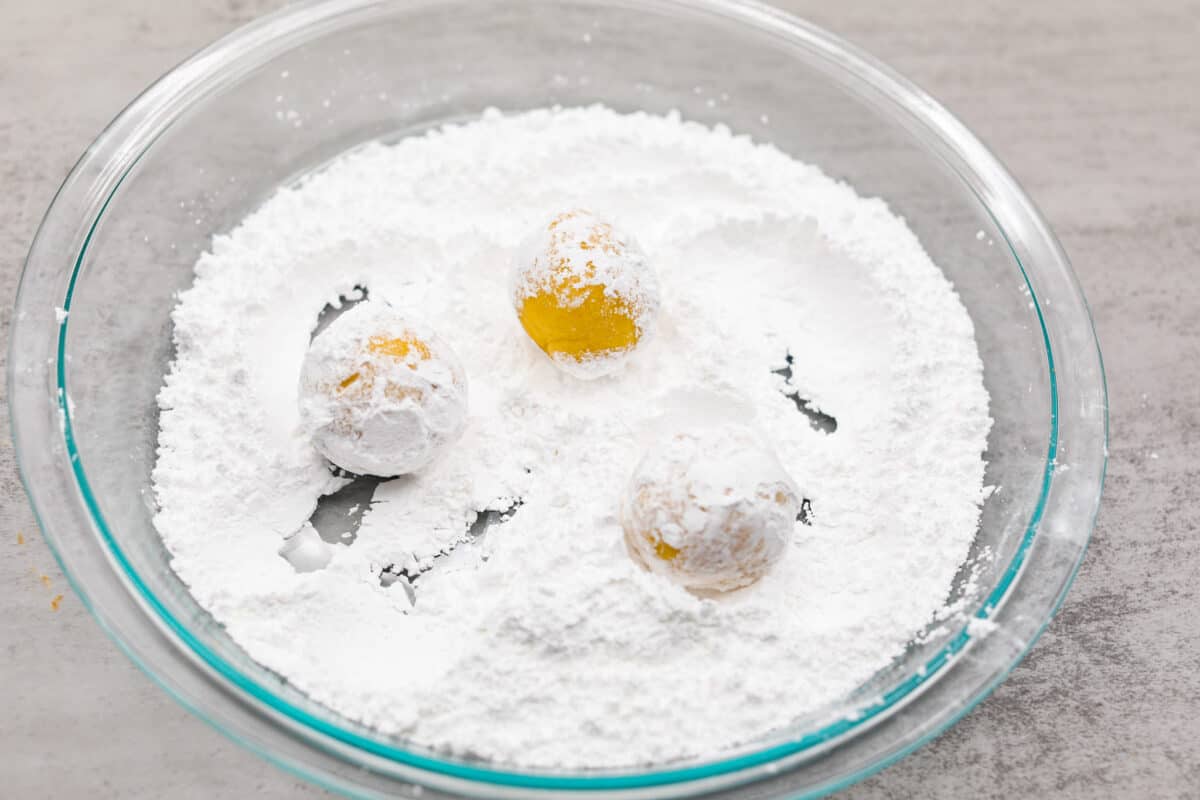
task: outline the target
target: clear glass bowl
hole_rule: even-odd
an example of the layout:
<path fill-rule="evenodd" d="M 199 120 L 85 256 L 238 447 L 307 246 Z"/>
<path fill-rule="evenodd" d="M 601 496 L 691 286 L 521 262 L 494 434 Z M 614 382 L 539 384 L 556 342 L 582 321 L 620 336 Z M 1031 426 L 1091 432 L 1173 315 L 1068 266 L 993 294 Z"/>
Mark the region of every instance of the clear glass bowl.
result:
<path fill-rule="evenodd" d="M 901 757 L 951 725 L 1003 679 L 1051 619 L 1081 560 L 1099 503 L 1105 461 L 1106 399 L 1101 362 L 1088 311 L 1063 253 L 1034 206 L 994 157 L 951 115 L 906 80 L 827 33 L 757 3 L 722 0 L 408 0 L 330 0 L 298 5 L 241 29 L 179 66 L 132 103 L 99 137 L 66 180 L 36 236 L 22 279 L 12 335 L 9 381 L 14 433 L 23 478 L 46 535 L 81 598 L 129 656 L 183 704 L 233 738 L 284 767 L 338 790 L 370 797 L 410 792 L 419 784 L 426 795 L 679 797 L 703 794 L 749 798 L 808 796 L 845 785 Z M 894 664 L 825 712 L 732 752 L 635 771 L 532 771 L 439 755 L 381 735 L 320 707 L 247 657 L 195 602 L 174 574 L 154 528 L 148 476 L 155 457 L 158 391 L 171 356 L 169 312 L 176 292 L 190 283 L 196 256 L 279 186 L 359 143 L 477 114 L 490 105 L 509 110 L 598 102 L 620 110 L 681 111 L 686 117 L 750 134 L 888 201 L 908 222 L 954 283 L 975 324 L 996 423 L 989 439 L 987 483 L 1002 487 L 985 502 L 976 551 L 992 550 L 962 618 L 923 632 Z"/>

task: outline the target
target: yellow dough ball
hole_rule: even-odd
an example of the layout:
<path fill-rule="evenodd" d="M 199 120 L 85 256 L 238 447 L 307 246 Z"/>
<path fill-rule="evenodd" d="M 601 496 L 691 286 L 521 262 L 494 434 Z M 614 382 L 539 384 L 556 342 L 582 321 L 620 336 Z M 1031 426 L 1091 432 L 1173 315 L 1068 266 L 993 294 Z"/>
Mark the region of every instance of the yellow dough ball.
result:
<path fill-rule="evenodd" d="M 566 372 L 580 378 L 594 378 L 614 372 L 652 332 L 659 307 L 659 290 L 656 276 L 636 242 L 586 210 L 573 210 L 558 214 L 527 238 L 520 248 L 514 265 L 513 301 L 520 323 L 532 341 Z"/>
<path fill-rule="evenodd" d="M 643 566 L 693 591 L 728 591 L 751 584 L 763 576 L 784 554 L 793 536 L 801 503 L 800 493 L 770 448 L 745 426 L 727 425 L 676 434 L 648 451 L 636 468 L 622 503 L 622 523 L 629 552 Z"/>
<path fill-rule="evenodd" d="M 405 474 L 422 468 L 464 431 L 467 415 L 467 382 L 464 369 L 453 351 L 427 327 L 405 319 L 397 310 L 380 301 L 365 301 L 344 313 L 312 341 L 302 369 L 299 401 L 302 426 L 311 437 L 314 447 L 335 465 L 353 473 L 386 476 Z"/>

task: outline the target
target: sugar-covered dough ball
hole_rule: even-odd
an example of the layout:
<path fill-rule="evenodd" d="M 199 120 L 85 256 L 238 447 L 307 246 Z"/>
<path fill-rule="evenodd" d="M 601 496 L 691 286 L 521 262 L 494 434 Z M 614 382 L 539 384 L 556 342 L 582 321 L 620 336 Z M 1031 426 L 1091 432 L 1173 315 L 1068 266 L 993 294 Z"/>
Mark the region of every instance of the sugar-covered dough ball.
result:
<path fill-rule="evenodd" d="M 801 504 L 799 492 L 771 449 L 749 429 L 737 424 L 678 433 L 650 448 L 636 468 L 622 503 L 622 522 L 629 551 L 644 567 L 694 591 L 729 591 L 755 582 L 782 558 L 793 534 Z"/>
<path fill-rule="evenodd" d="M 594 378 L 614 372 L 652 332 L 659 307 L 659 290 L 656 276 L 636 242 L 586 210 L 571 210 L 557 215 L 533 232 L 519 248 L 514 265 L 513 301 L 520 323 L 533 342 L 567 373 L 580 378 Z"/>
<path fill-rule="evenodd" d="M 465 371 L 455 353 L 425 325 L 407 319 L 386 303 L 366 300 L 343 314 L 312 341 L 302 369 L 299 401 L 302 425 L 311 436 L 315 448 L 337 466 L 354 473 L 390 476 L 414 472 L 429 463 L 440 450 L 457 439 L 464 429 L 467 415 L 467 381 Z"/>

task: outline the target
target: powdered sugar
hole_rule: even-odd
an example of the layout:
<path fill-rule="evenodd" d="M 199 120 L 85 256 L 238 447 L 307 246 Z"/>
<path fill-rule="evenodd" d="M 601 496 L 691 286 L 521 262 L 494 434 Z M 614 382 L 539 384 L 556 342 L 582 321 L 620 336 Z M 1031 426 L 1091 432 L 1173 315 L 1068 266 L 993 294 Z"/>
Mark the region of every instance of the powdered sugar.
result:
<path fill-rule="evenodd" d="M 880 200 L 868 200 L 768 146 L 680 120 L 591 108 L 500 116 L 350 153 L 301 184 L 282 190 L 198 260 L 196 281 L 174 312 L 178 355 L 162 393 L 157 526 L 190 590 L 251 656 L 335 711 L 416 743 L 520 765 L 635 765 L 715 752 L 766 734 L 852 690 L 893 658 L 943 604 L 976 528 L 989 414 L 970 320 L 947 282 L 906 226 Z M 300 368 L 321 308 L 358 284 L 402 310 L 419 310 L 463 361 L 472 389 L 468 425 L 460 441 L 420 473 L 380 485 L 352 546 L 337 545 L 327 568 L 300 574 L 278 554 L 284 539 L 305 527 L 319 496 L 342 485 L 302 432 L 296 399 Z M 784 556 L 759 582 L 723 597 L 699 597 L 640 567 L 627 554 L 618 517 L 620 497 L 641 454 L 663 433 L 699 419 L 746 423 L 767 434 L 782 464 L 812 503 L 812 525 L 797 523 Z M 554 211 L 574 206 L 599 209 L 636 238 L 657 271 L 662 301 L 657 333 L 613 376 L 583 383 L 559 372 L 523 334 L 509 301 L 508 271 L 520 240 Z M 463 544 L 418 579 L 415 606 L 401 587 L 380 585 L 383 569 L 423 564 L 460 540 L 479 512 L 519 502 L 517 513 L 478 542 Z M 815 429 L 788 394 L 837 419 L 835 434 Z M 791 379 L 777 374 L 791 354 Z"/>

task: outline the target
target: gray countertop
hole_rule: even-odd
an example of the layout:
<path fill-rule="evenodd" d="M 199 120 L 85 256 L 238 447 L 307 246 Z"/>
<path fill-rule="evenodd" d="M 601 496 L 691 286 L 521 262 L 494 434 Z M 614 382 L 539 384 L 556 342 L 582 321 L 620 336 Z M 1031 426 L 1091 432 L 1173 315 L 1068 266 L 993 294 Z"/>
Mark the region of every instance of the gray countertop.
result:
<path fill-rule="evenodd" d="M 1200 4 L 1165 0 L 1038 3 L 1023 9 L 1009 2 L 880 4 L 863 0 L 779 2 L 853 41 L 908 75 L 956 113 L 1003 159 L 1043 209 L 1070 255 L 1093 309 L 1109 375 L 1112 435 L 1108 484 L 1099 523 L 1077 582 L 1058 617 L 1019 668 L 988 700 L 937 741 L 844 794 L 853 798 L 969 797 L 1200 797 L 1200 376 Z M 186 713 L 131 664 L 75 599 L 40 536 L 16 475 L 11 444 L 4 436 L 0 454 L 0 795 L 16 798 L 299 798 L 325 795 L 257 759 Z M 68 169 L 98 131 L 137 92 L 194 49 L 279 4 L 276 0 L 191 0 L 181 3 L 0 0 L 0 321 L 7 328 L 21 263 L 38 221 Z"/>

